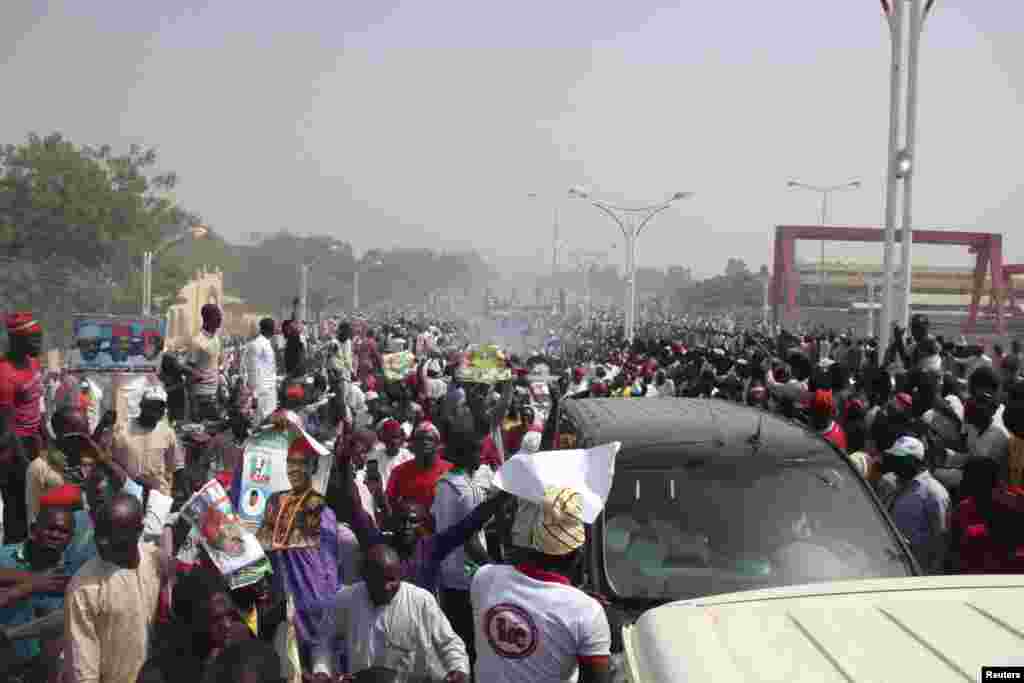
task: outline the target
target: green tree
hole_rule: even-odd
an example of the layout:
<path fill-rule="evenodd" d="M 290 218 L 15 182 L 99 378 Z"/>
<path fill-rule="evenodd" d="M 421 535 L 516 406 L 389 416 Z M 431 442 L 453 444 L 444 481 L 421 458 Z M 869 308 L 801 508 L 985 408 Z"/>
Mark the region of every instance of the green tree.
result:
<path fill-rule="evenodd" d="M 0 305 L 32 308 L 51 334 L 50 344 L 67 343 L 67 336 L 62 333 L 72 312 L 116 312 L 134 302 L 129 310 L 136 312 L 141 301 L 141 255 L 164 237 L 188 225 L 195 218 L 174 203 L 168 194 L 178 182 L 175 173 L 156 173 L 157 156 L 154 150 L 134 145 L 125 154 L 114 154 L 110 146 L 92 147 L 75 145 L 57 132 L 43 137 L 31 133 L 23 144 L 0 146 L 0 251 L 5 257 L 5 272 L 0 278 Z M 168 262 L 154 275 L 154 296 L 181 285 L 184 272 Z"/>

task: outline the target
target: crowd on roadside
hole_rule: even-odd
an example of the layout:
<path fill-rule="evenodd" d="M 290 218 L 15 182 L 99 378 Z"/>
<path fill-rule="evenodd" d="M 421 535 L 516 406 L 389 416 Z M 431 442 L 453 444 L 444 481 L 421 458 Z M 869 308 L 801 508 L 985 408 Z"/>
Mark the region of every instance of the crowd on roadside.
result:
<path fill-rule="evenodd" d="M 834 333 L 799 334 L 706 321 L 664 321 L 628 344 L 615 326 L 572 327 L 584 343 L 505 358 L 509 374 L 490 384 L 468 379 L 465 327 L 449 321 L 397 318 L 342 320 L 320 341 L 296 320 L 260 322 L 260 332 L 237 351 L 238 386 L 222 391 L 225 344 L 219 335 L 220 311 L 207 305 L 201 331 L 182 360 L 164 368 L 164 382 L 141 393 L 137 416 L 127 420 L 97 408 L 95 393 L 76 378 L 46 402 L 39 361 L 42 331 L 30 313 L 8 316 L 9 348 L 0 365 L 0 433 L 4 534 L 0 560 L 0 657 L 21 680 L 82 682 L 334 680 L 343 675 L 375 680 L 534 681 L 608 681 L 611 632 L 600 599 L 574 587 L 585 536 L 578 491 L 554 488 L 535 510 L 495 488 L 494 476 L 510 457 L 567 446 L 555 418 L 561 400 L 600 398 L 634 400 L 684 397 L 737 401 L 802 422 L 845 454 L 876 491 L 925 572 L 997 573 L 1022 571 L 1017 502 L 1024 496 L 1024 385 L 1020 347 L 986 350 L 930 336 L 927 318 L 918 315 L 884 352 L 872 341 Z M 290 434 L 286 460 L 288 488 L 269 497 L 256 536 L 268 560 L 264 571 L 242 585 L 218 569 L 180 509 L 207 481 L 217 479 L 238 509 L 246 440 L 264 426 Z M 187 453 L 175 425 L 222 415 L 231 429 L 205 458 Z M 323 428 L 296 417 L 315 385 L 313 374 L 326 379 Z M 396 379 L 385 358 L 407 352 L 415 359 Z M 326 461 L 330 475 L 318 489 L 317 476 Z"/>

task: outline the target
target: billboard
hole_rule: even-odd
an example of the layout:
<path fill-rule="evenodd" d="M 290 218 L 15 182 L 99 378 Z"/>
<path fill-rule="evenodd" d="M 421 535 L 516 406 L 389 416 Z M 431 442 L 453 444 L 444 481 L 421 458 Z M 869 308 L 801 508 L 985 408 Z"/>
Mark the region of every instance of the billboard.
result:
<path fill-rule="evenodd" d="M 159 365 L 166 338 L 166 320 L 155 317 L 96 315 L 75 315 L 73 323 L 73 346 L 68 355 L 68 367 L 73 370 L 96 372 L 154 372 L 159 370 Z"/>

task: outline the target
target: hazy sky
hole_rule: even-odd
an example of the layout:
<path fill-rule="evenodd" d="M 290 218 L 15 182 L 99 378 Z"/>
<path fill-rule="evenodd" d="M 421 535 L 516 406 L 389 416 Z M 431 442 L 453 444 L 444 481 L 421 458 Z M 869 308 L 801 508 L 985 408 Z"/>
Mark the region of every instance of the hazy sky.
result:
<path fill-rule="evenodd" d="M 735 255 L 756 267 L 769 259 L 770 229 L 777 223 L 817 223 L 817 195 L 785 189 L 790 177 L 821 185 L 862 178 L 863 190 L 834 197 L 832 222 L 873 226 L 882 222 L 888 115 L 889 34 L 878 0 L 807 0 L 715 2 L 626 2 L 449 0 L 333 2 L 38 1 L 4 0 L 0 5 L 0 81 L 3 85 L 0 141 L 20 142 L 28 131 L 60 131 L 78 143 L 157 145 L 164 166 L 183 178 L 176 197 L 230 238 L 280 229 L 335 235 L 357 246 L 474 246 L 507 267 L 538 266 L 538 248 L 550 264 L 551 206 L 560 203 L 563 235 L 570 248 L 606 249 L 623 241 L 614 225 L 593 207 L 564 199 L 568 186 L 580 183 L 609 198 L 644 203 L 683 189 L 698 195 L 657 218 L 639 243 L 641 265 L 691 265 L 701 276 L 716 273 Z M 926 26 L 922 49 L 915 226 L 1003 231 L 1010 261 L 1024 261 L 1022 174 L 1024 109 L 1016 93 L 1024 75 L 1024 3 L 1005 1 L 939 0 Z M 968 264 L 966 249 L 920 250 L 917 256 L 949 264 Z M 549 204 L 526 199 L 529 191 L 548 196 Z M 881 257 L 881 245 L 853 254 Z M 817 254 L 817 245 L 805 245 L 800 255 Z"/>

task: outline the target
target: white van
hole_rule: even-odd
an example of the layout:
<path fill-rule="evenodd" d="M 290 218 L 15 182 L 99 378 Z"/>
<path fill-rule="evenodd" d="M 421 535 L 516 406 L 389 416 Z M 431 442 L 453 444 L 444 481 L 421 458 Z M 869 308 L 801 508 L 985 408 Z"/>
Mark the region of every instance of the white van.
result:
<path fill-rule="evenodd" d="M 986 576 L 979 575 L 885 579 L 826 583 L 733 593 L 670 603 L 650 610 L 623 630 L 625 674 L 631 683 L 743 682 L 748 683 L 802 683 L 859 682 L 1024 680 L 1024 575 Z M 1015 667 L 1021 675 L 982 675 L 983 667 Z"/>

